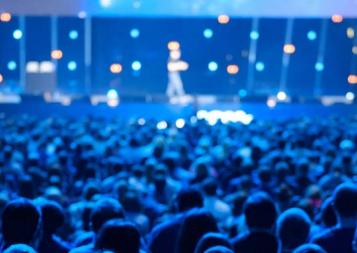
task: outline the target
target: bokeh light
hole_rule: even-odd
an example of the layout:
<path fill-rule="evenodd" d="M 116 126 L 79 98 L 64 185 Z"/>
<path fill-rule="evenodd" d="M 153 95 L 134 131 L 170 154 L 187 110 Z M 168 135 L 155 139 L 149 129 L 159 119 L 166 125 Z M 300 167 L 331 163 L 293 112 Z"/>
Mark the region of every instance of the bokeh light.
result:
<path fill-rule="evenodd" d="M 113 63 L 112 65 L 111 63 L 110 69 L 111 73 L 116 74 L 118 74 L 122 72 L 122 65 L 118 63 Z"/>
<path fill-rule="evenodd" d="M 132 65 L 132 69 L 135 71 L 139 71 L 140 70 L 142 66 L 140 61 L 133 61 L 131 67 Z"/>
<path fill-rule="evenodd" d="M 3 22 L 10 22 L 12 18 L 11 14 L 7 12 L 4 12 L 0 14 L 0 21 Z"/>
<path fill-rule="evenodd" d="M 130 30 L 130 36 L 133 38 L 138 38 L 140 35 L 140 30 L 136 28 L 134 28 Z"/>
<path fill-rule="evenodd" d="M 239 92 L 239 96 L 242 97 L 246 97 L 247 95 L 247 90 L 243 89 L 240 89 Z"/>
<path fill-rule="evenodd" d="M 353 101 L 355 98 L 355 94 L 352 92 L 348 92 L 345 94 L 345 98 L 349 101 Z"/>
<path fill-rule="evenodd" d="M 336 14 L 332 16 L 331 19 L 333 23 L 339 23 L 343 22 L 343 16 L 338 14 Z"/>
<path fill-rule="evenodd" d="M 179 42 L 175 41 L 170 41 L 168 44 L 168 49 L 172 51 L 173 50 L 178 50 L 180 49 L 180 45 Z"/>
<path fill-rule="evenodd" d="M 312 30 L 307 33 L 307 38 L 311 41 L 313 41 L 317 39 L 317 33 L 314 31 Z"/>
<path fill-rule="evenodd" d="M 111 6 L 112 4 L 112 0 L 100 0 L 100 5 L 105 8 L 107 8 Z"/>
<path fill-rule="evenodd" d="M 258 31 L 253 30 L 253 31 L 250 32 L 250 38 L 253 40 L 257 40 L 258 39 L 260 35 Z"/>
<path fill-rule="evenodd" d="M 68 35 L 71 40 L 75 40 L 78 39 L 79 34 L 77 30 L 71 30 Z"/>
<path fill-rule="evenodd" d="M 323 71 L 324 69 L 324 64 L 321 62 L 317 62 L 315 65 L 315 70 L 319 72 Z"/>
<path fill-rule="evenodd" d="M 14 61 L 9 61 L 7 65 L 7 68 L 11 71 L 17 70 L 16 69 L 17 67 L 17 63 Z"/>
<path fill-rule="evenodd" d="M 352 49 L 352 53 L 356 55 L 357 55 L 357 46 L 353 46 Z"/>
<path fill-rule="evenodd" d="M 275 99 L 271 98 L 268 98 L 267 101 L 267 105 L 269 108 L 273 108 L 276 107 L 277 103 Z"/>
<path fill-rule="evenodd" d="M 184 127 L 185 125 L 185 120 L 181 118 L 177 119 L 175 123 L 176 123 L 176 127 L 180 129 Z"/>
<path fill-rule="evenodd" d="M 204 37 L 207 39 L 209 39 L 213 37 L 213 31 L 210 29 L 208 28 L 204 30 L 203 33 Z"/>
<path fill-rule="evenodd" d="M 167 128 L 168 126 L 167 122 L 165 121 L 161 121 L 157 123 L 157 129 L 162 130 Z"/>
<path fill-rule="evenodd" d="M 23 34 L 21 30 L 19 29 L 15 29 L 17 30 L 14 30 L 13 34 L 13 38 L 17 40 L 20 40 L 22 38 Z"/>
<path fill-rule="evenodd" d="M 276 94 L 278 95 L 276 96 L 279 101 L 285 101 L 287 99 L 287 95 L 284 91 L 280 91 Z"/>
<path fill-rule="evenodd" d="M 264 71 L 265 67 L 265 64 L 262 62 L 257 62 L 255 66 L 257 71 L 260 72 Z"/>
<path fill-rule="evenodd" d="M 222 14 L 223 15 L 219 15 L 218 18 L 218 23 L 222 24 L 226 24 L 230 22 L 230 17 L 228 15 Z"/>
<path fill-rule="evenodd" d="M 352 85 L 353 85 L 357 84 L 357 75 L 351 74 L 348 76 L 348 83 Z"/>
<path fill-rule="evenodd" d="M 4 79 L 2 74 L 0 74 L 0 83 L 2 83 Z"/>
<path fill-rule="evenodd" d="M 57 49 L 55 51 L 54 49 L 51 53 L 51 58 L 57 60 L 61 59 L 63 56 L 63 52 L 61 50 Z"/>
<path fill-rule="evenodd" d="M 352 27 L 348 27 L 350 28 L 347 28 L 346 33 L 347 37 L 351 39 L 353 39 L 355 36 L 355 31 Z"/>
<path fill-rule="evenodd" d="M 77 68 L 77 63 L 75 61 L 71 61 L 69 62 L 68 62 L 67 66 L 68 70 L 73 71 L 75 71 Z"/>
<path fill-rule="evenodd" d="M 107 94 L 107 98 L 111 100 L 116 99 L 118 99 L 118 93 L 115 89 L 111 89 L 109 90 L 108 90 Z"/>
<path fill-rule="evenodd" d="M 217 71 L 218 67 L 218 65 L 215 61 L 211 61 L 210 63 L 209 61 L 208 67 L 209 71 L 213 71 L 211 72 Z"/>
<path fill-rule="evenodd" d="M 230 65 L 228 65 L 227 68 L 227 73 L 233 75 L 237 74 L 239 72 L 239 68 L 238 65 L 232 64 Z"/>
<path fill-rule="evenodd" d="M 285 44 L 283 49 L 285 54 L 294 54 L 296 50 L 295 46 L 292 44 Z"/>

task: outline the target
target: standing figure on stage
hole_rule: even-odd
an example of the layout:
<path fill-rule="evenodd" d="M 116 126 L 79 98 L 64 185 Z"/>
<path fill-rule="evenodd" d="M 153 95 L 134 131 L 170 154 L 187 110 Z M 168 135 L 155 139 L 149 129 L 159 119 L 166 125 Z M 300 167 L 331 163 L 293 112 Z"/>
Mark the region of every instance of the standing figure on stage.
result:
<path fill-rule="evenodd" d="M 183 83 L 181 79 L 180 73 L 181 71 L 185 71 L 187 70 L 189 66 L 187 62 L 181 60 L 181 55 L 180 46 L 178 42 L 173 41 L 168 44 L 169 51 L 170 49 L 168 62 L 167 66 L 168 70 L 168 84 L 167 88 L 166 93 L 168 97 L 173 97 L 177 96 L 180 97 L 185 95 L 185 92 L 183 87 Z"/>

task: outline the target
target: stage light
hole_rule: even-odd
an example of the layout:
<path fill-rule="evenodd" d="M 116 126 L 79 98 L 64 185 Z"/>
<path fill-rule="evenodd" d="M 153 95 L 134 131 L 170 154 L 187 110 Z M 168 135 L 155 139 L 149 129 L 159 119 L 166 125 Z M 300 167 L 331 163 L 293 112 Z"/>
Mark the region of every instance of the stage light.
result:
<path fill-rule="evenodd" d="M 351 101 L 353 101 L 355 98 L 355 94 L 352 92 L 347 92 L 345 95 L 346 100 Z"/>
<path fill-rule="evenodd" d="M 315 65 L 315 70 L 319 72 L 323 71 L 324 69 L 324 64 L 321 62 L 317 62 Z"/>
<path fill-rule="evenodd" d="M 144 118 L 139 118 L 138 120 L 138 124 L 142 126 L 143 124 L 144 126 L 146 122 Z"/>
<path fill-rule="evenodd" d="M 118 99 L 118 93 L 115 89 L 111 89 L 110 90 L 109 89 L 107 93 L 107 97 L 109 100 L 113 100 Z"/>
<path fill-rule="evenodd" d="M 21 30 L 19 29 L 15 29 L 17 30 L 14 30 L 13 34 L 13 38 L 17 40 L 20 40 L 22 38 L 23 34 Z"/>
<path fill-rule="evenodd" d="M 185 125 L 185 120 L 181 118 L 179 119 L 177 119 L 176 122 L 176 127 L 180 129 L 184 127 Z"/>
<path fill-rule="evenodd" d="M 17 67 L 17 65 L 15 61 L 9 61 L 7 65 L 7 67 L 10 71 L 14 71 Z"/>
<path fill-rule="evenodd" d="M 292 44 L 285 44 L 283 49 L 285 54 L 294 54 L 296 50 L 295 46 Z"/>
<path fill-rule="evenodd" d="M 276 96 L 279 101 L 283 101 L 287 99 L 287 95 L 284 91 L 280 91 L 276 94 L 278 95 Z"/>
<path fill-rule="evenodd" d="M 233 65 L 228 65 L 227 68 L 227 72 L 232 75 L 237 74 L 239 72 L 239 68 L 238 65 L 232 64 Z"/>
<path fill-rule="evenodd" d="M 75 71 L 77 68 L 77 63 L 75 61 L 71 61 L 69 62 L 68 62 L 67 66 L 68 70 L 73 71 Z"/>
<path fill-rule="evenodd" d="M 343 22 L 343 16 L 336 14 L 332 16 L 331 19 L 333 23 L 339 23 Z"/>
<path fill-rule="evenodd" d="M 267 101 L 267 105 L 269 108 L 273 108 L 276 107 L 277 103 L 275 99 L 271 98 L 268 98 Z"/>
<path fill-rule="evenodd" d="M 161 130 L 166 129 L 168 125 L 166 121 L 160 121 L 159 123 L 158 121 L 156 128 L 157 126 L 157 129 Z"/>
<path fill-rule="evenodd" d="M 242 97 L 246 97 L 247 95 L 247 91 L 244 89 L 240 89 L 239 92 L 239 96 Z"/>
<path fill-rule="evenodd" d="M 111 73 L 116 74 L 118 74 L 122 72 L 122 65 L 118 63 L 113 63 L 112 65 L 111 63 L 110 69 Z"/>
<path fill-rule="evenodd" d="M 217 71 L 218 67 L 218 65 L 215 61 L 211 61 L 210 63 L 209 61 L 208 67 L 209 71 L 213 72 Z"/>
<path fill-rule="evenodd" d="M 62 58 L 63 56 L 63 52 L 61 50 L 57 49 L 55 51 L 54 49 L 51 53 L 51 58 L 55 60 L 58 60 Z"/>
<path fill-rule="evenodd" d="M 352 27 L 348 27 L 350 28 L 347 28 L 346 33 L 347 37 L 351 39 L 353 39 L 355 36 L 355 31 Z"/>
<path fill-rule="evenodd" d="M 141 63 L 139 61 L 135 61 L 131 63 L 133 64 L 131 65 L 133 70 L 135 71 L 139 71 L 141 68 Z"/>
<path fill-rule="evenodd" d="M 81 11 L 78 13 L 78 17 L 81 19 L 83 19 L 87 17 L 87 13 L 85 11 Z"/>
<path fill-rule="evenodd" d="M 353 46 L 352 49 L 352 53 L 356 55 L 357 55 L 357 46 Z"/>
<path fill-rule="evenodd" d="M 130 30 L 130 36 L 133 38 L 137 38 L 140 36 L 140 32 L 139 29 L 135 28 L 134 28 Z"/>
<path fill-rule="evenodd" d="M 226 24 L 229 23 L 230 19 L 231 18 L 227 15 L 222 14 L 224 15 L 219 15 L 218 18 L 218 23 L 222 24 Z"/>
<path fill-rule="evenodd" d="M 203 33 L 204 37 L 207 39 L 209 39 L 213 37 L 213 31 L 210 29 L 208 28 L 204 30 Z"/>
<path fill-rule="evenodd" d="M 348 77 L 348 83 L 352 85 L 353 85 L 357 84 L 357 75 L 350 74 Z"/>
<path fill-rule="evenodd" d="M 314 31 L 312 30 L 307 33 L 307 38 L 311 41 L 312 41 L 316 40 L 317 36 L 317 33 Z"/>
<path fill-rule="evenodd" d="M 0 83 L 2 83 L 4 79 L 2 74 L 0 74 Z"/>
<path fill-rule="evenodd" d="M 259 39 L 260 34 L 259 33 L 259 32 L 254 30 L 250 32 L 250 37 L 252 40 L 256 40 Z"/>
<path fill-rule="evenodd" d="M 100 5 L 105 8 L 107 8 L 111 6 L 112 4 L 112 0 L 100 0 Z"/>
<path fill-rule="evenodd" d="M 77 39 L 79 35 L 77 30 L 71 30 L 68 35 L 71 40 L 76 40 Z"/>
<path fill-rule="evenodd" d="M 196 114 L 197 118 L 198 119 L 200 120 L 205 119 L 208 115 L 208 111 L 204 110 L 198 110 Z"/>
<path fill-rule="evenodd" d="M 10 13 L 6 12 L 2 13 L 0 15 L 0 21 L 3 22 L 10 22 L 12 17 Z"/>
<path fill-rule="evenodd" d="M 262 62 L 257 62 L 255 66 L 257 71 L 260 72 L 264 71 L 265 67 L 265 64 Z"/>
<path fill-rule="evenodd" d="M 170 41 L 168 44 L 168 49 L 172 51 L 177 50 L 181 49 L 180 48 L 180 46 L 179 42 L 175 41 Z"/>

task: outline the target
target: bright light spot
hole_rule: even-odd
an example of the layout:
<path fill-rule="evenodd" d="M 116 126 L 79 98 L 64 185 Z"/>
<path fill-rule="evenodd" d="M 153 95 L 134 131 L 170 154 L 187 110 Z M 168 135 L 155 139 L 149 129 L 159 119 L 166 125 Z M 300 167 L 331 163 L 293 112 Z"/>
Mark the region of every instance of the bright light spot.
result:
<path fill-rule="evenodd" d="M 209 39 L 213 37 L 213 31 L 212 30 L 207 28 L 207 30 L 206 28 L 203 32 L 204 37 L 207 39 Z"/>
<path fill-rule="evenodd" d="M 135 29 L 131 29 L 130 32 L 130 36 L 133 38 L 138 38 L 140 36 L 140 32 L 139 29 L 133 28 Z"/>
<path fill-rule="evenodd" d="M 226 24 L 229 23 L 230 19 L 231 18 L 227 15 L 222 14 L 224 15 L 219 15 L 218 18 L 218 23 L 222 24 Z"/>
<path fill-rule="evenodd" d="M 277 94 L 277 98 L 279 101 L 283 101 L 287 99 L 287 94 L 283 91 L 279 91 Z"/>
<path fill-rule="evenodd" d="M 117 107 L 119 104 L 119 100 L 117 99 L 111 99 L 107 100 L 107 105 L 110 107 Z"/>
<path fill-rule="evenodd" d="M 168 44 L 168 49 L 172 51 L 173 50 L 178 50 L 180 49 L 180 45 L 179 42 L 175 41 L 170 41 Z"/>
<path fill-rule="evenodd" d="M 246 97 L 247 95 L 247 91 L 244 89 L 240 89 L 239 92 L 239 96 L 242 97 Z"/>
<path fill-rule="evenodd" d="M 146 122 L 144 118 L 139 118 L 138 120 L 138 124 L 142 126 L 143 124 L 144 126 Z"/>
<path fill-rule="evenodd" d="M 19 29 L 15 29 L 17 30 L 14 30 L 13 34 L 13 38 L 17 40 L 20 40 L 22 38 L 23 34 L 21 30 Z"/>
<path fill-rule="evenodd" d="M 252 32 L 251 30 L 250 37 L 252 40 L 257 40 L 258 39 L 260 35 L 258 31 L 253 30 Z"/>
<path fill-rule="evenodd" d="M 107 98 L 110 100 L 114 100 L 118 99 L 118 93 L 115 89 L 111 89 L 109 90 L 108 90 L 107 94 Z"/>
<path fill-rule="evenodd" d="M 264 71 L 265 67 L 265 64 L 262 62 L 257 62 L 255 68 L 256 66 L 256 70 L 259 72 L 260 72 Z"/>
<path fill-rule="evenodd" d="M 268 98 L 267 102 L 267 106 L 270 108 L 272 108 L 276 107 L 277 102 L 276 101 L 276 100 L 272 98 Z"/>
<path fill-rule="evenodd" d="M 12 17 L 10 13 L 6 12 L 2 13 L 0 15 L 0 21 L 3 22 L 10 22 Z"/>
<path fill-rule="evenodd" d="M 179 128 L 179 129 L 184 127 L 185 125 L 185 120 L 181 118 L 179 119 L 177 119 L 176 122 L 176 127 Z"/>
<path fill-rule="evenodd" d="M 355 31 L 352 27 L 348 27 L 350 28 L 347 28 L 346 33 L 347 37 L 351 39 L 353 39 L 355 36 Z"/>
<path fill-rule="evenodd" d="M 39 72 L 44 73 L 53 73 L 55 71 L 55 67 L 54 63 L 53 63 L 50 61 L 42 61 L 39 65 Z"/>
<path fill-rule="evenodd" d="M 292 44 L 285 44 L 283 49 L 285 54 L 291 54 L 295 53 L 296 49 L 294 45 Z"/>
<path fill-rule="evenodd" d="M 157 129 L 161 130 L 166 129 L 168 125 L 166 121 L 160 121 L 159 123 L 158 121 L 156 128 L 157 126 Z"/>
<path fill-rule="evenodd" d="M 228 65 L 227 68 L 227 73 L 232 74 L 230 75 L 234 75 L 237 74 L 239 72 L 239 68 L 238 65 L 237 65 L 231 64 L 233 65 Z"/>
<path fill-rule="evenodd" d="M 343 16 L 336 14 L 332 16 L 331 19 L 333 23 L 339 23 L 343 22 Z"/>
<path fill-rule="evenodd" d="M 319 72 L 323 71 L 324 69 L 324 64 L 321 62 L 317 62 L 315 65 L 315 70 Z"/>
<path fill-rule="evenodd" d="M 9 61 L 7 65 L 7 67 L 10 71 L 14 71 L 17 67 L 17 65 L 15 61 Z"/>
<path fill-rule="evenodd" d="M 191 124 L 196 124 L 197 122 L 197 117 L 195 116 L 191 116 L 190 119 Z"/>
<path fill-rule="evenodd" d="M 86 18 L 87 14 L 85 11 L 81 11 L 78 13 L 78 17 L 82 19 Z"/>
<path fill-rule="evenodd" d="M 218 65 L 215 61 L 211 61 L 210 63 L 209 61 L 208 67 L 209 71 L 213 71 L 211 72 L 217 71 L 218 67 Z"/>
<path fill-rule="evenodd" d="M 345 96 L 345 98 L 349 101 L 353 101 L 355 98 L 355 94 L 352 92 L 347 92 Z"/>
<path fill-rule="evenodd" d="M 352 53 L 356 55 L 357 55 L 357 46 L 353 46 L 352 49 Z"/>
<path fill-rule="evenodd" d="M 0 74 L 0 83 L 2 83 L 4 79 L 2 74 Z"/>
<path fill-rule="evenodd" d="M 112 4 L 112 0 L 100 0 L 100 5 L 105 8 L 107 8 L 111 6 Z"/>
<path fill-rule="evenodd" d="M 132 63 L 132 69 L 135 71 L 139 71 L 140 70 L 142 66 L 140 62 L 139 61 L 135 61 L 133 62 Z"/>
<path fill-rule="evenodd" d="M 357 84 L 357 75 L 354 75 L 352 74 L 348 76 L 348 83 L 351 84 Z"/>
<path fill-rule="evenodd" d="M 36 73 L 40 71 L 40 66 L 39 62 L 35 61 L 31 61 L 27 63 L 26 66 L 26 72 L 29 73 Z"/>
<path fill-rule="evenodd" d="M 206 118 L 208 115 L 208 111 L 204 110 L 199 110 L 199 112 L 198 110 L 196 114 L 197 118 L 197 119 L 201 120 Z"/>
<path fill-rule="evenodd" d="M 241 110 L 235 111 L 228 110 L 226 111 L 216 110 L 208 111 L 200 110 L 202 111 L 198 111 L 197 116 L 198 119 L 205 119 L 208 124 L 213 126 L 214 125 L 219 121 L 220 121 L 224 124 L 232 123 L 236 123 L 238 122 L 244 124 L 250 124 L 251 122 L 254 118 L 251 114 L 247 114 L 247 113 Z"/>
<path fill-rule="evenodd" d="M 307 38 L 311 41 L 312 41 L 316 40 L 317 36 L 317 33 L 316 32 L 311 30 L 311 32 L 310 30 L 307 34 Z"/>
<path fill-rule="evenodd" d="M 78 37 L 79 36 L 78 31 L 74 30 L 71 30 L 68 35 L 71 40 L 76 40 Z"/>
<path fill-rule="evenodd" d="M 112 65 L 111 63 L 110 70 L 113 74 L 117 74 L 122 72 L 122 65 L 118 63 L 113 63 Z"/>
<path fill-rule="evenodd" d="M 57 60 L 61 59 L 63 56 L 63 52 L 61 50 L 55 49 L 57 50 L 53 50 L 51 53 L 51 58 Z"/>
<path fill-rule="evenodd" d="M 68 62 L 67 66 L 68 70 L 73 71 L 75 71 L 77 68 L 77 63 L 75 61 L 71 61 L 69 62 Z"/>
<path fill-rule="evenodd" d="M 141 7 L 141 2 L 138 0 L 136 1 L 134 1 L 133 4 L 133 8 L 137 9 Z"/>

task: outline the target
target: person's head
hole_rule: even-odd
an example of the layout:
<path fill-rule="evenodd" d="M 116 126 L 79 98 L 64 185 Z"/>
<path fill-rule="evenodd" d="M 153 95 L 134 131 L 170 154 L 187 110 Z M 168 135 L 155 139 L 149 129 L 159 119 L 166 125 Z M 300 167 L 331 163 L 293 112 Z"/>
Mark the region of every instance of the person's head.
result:
<path fill-rule="evenodd" d="M 199 208 L 203 207 L 203 197 L 201 193 L 201 192 L 194 188 L 190 187 L 191 188 L 186 188 L 181 190 L 178 194 L 176 198 L 177 211 L 179 212 L 183 212 L 189 210 L 193 208 Z"/>
<path fill-rule="evenodd" d="M 310 227 L 311 221 L 308 215 L 302 210 L 298 208 L 291 208 L 282 213 L 279 217 L 277 221 L 277 233 L 279 240 L 280 238 L 281 245 L 283 249 L 292 250 L 305 243 L 309 237 L 310 231 Z"/>
<path fill-rule="evenodd" d="M 211 248 L 210 248 L 203 252 L 206 253 L 234 253 L 234 251 L 229 248 L 222 246 L 215 246 Z"/>
<path fill-rule="evenodd" d="M 198 242 L 195 251 L 195 253 L 203 253 L 210 248 L 214 247 L 215 246 L 223 246 L 229 249 L 232 249 L 232 247 L 229 241 L 226 237 L 219 233 L 206 233 L 205 235 L 201 237 L 201 238 Z"/>
<path fill-rule="evenodd" d="M 319 246 L 315 244 L 304 244 L 293 251 L 293 253 L 327 253 L 324 249 Z"/>
<path fill-rule="evenodd" d="M 266 229 L 270 230 L 274 227 L 277 216 L 277 210 L 275 205 L 271 198 L 267 194 L 263 192 L 259 192 L 254 194 L 247 199 L 244 205 L 243 211 L 244 209 L 245 220 L 247 225 L 250 230 L 255 229 Z"/>
<path fill-rule="evenodd" d="M 339 219 L 351 218 L 356 219 L 357 217 L 357 187 L 355 184 L 349 183 L 344 183 L 337 187 L 334 192 L 332 197 L 333 205 L 335 211 L 338 218 Z"/>
<path fill-rule="evenodd" d="M 97 233 L 103 224 L 107 221 L 111 219 L 120 219 L 124 218 L 124 211 L 122 207 L 118 201 L 114 199 L 110 198 L 105 198 L 98 201 L 93 208 L 92 212 L 91 213 L 91 220 L 92 230 L 96 233 Z"/>
<path fill-rule="evenodd" d="M 40 229 L 41 217 L 41 213 L 32 202 L 26 199 L 18 199 L 9 203 L 5 208 L 2 215 L 2 224 L 3 240 L 7 246 L 14 244 L 27 244 L 31 245 L 36 238 L 36 236 Z"/>
<path fill-rule="evenodd" d="M 140 234 L 137 228 L 131 223 L 120 220 L 115 219 L 106 222 L 99 231 L 97 236 L 95 248 L 102 250 L 108 250 L 112 251 L 116 253 L 139 253 L 140 249 Z"/>
<path fill-rule="evenodd" d="M 209 232 L 218 232 L 218 229 L 215 218 L 208 212 L 204 210 L 200 209 L 196 209 L 189 212 L 182 223 L 181 227 L 177 241 L 177 249 L 176 253 L 194 253 L 194 251 L 198 242 L 203 235 Z"/>
<path fill-rule="evenodd" d="M 333 207 L 332 200 L 332 198 L 327 198 L 323 203 L 321 207 L 320 216 L 321 221 L 324 226 L 327 227 L 332 227 L 336 225 L 337 223 L 337 219 L 335 211 Z"/>
<path fill-rule="evenodd" d="M 29 246 L 25 244 L 15 244 L 6 249 L 3 253 L 36 253 L 36 251 L 32 248 Z"/>
<path fill-rule="evenodd" d="M 44 200 L 42 201 L 41 201 L 40 205 L 42 216 L 43 231 L 45 235 L 46 234 L 51 235 L 55 233 L 58 228 L 59 228 L 64 224 L 65 218 L 64 212 L 62 207 L 57 203 L 53 201 Z"/>
<path fill-rule="evenodd" d="M 203 186 L 203 191 L 206 196 L 215 196 L 217 193 L 217 183 L 214 179 L 210 178 L 205 180 L 204 179 Z"/>

